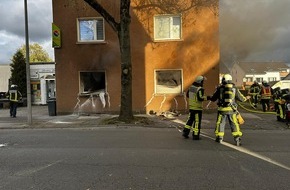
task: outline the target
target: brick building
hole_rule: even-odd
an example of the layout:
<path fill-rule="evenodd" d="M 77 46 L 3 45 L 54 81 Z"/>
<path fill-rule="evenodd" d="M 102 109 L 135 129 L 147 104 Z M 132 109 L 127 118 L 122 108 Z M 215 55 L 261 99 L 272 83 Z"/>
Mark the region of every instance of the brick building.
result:
<path fill-rule="evenodd" d="M 170 110 L 188 110 L 184 94 L 197 75 L 204 75 L 208 78 L 205 85 L 206 93 L 212 93 L 219 81 L 219 35 L 218 0 L 210 1 L 199 7 L 194 7 L 191 0 L 185 0 L 170 6 L 166 3 L 157 5 L 146 4 L 147 1 L 131 0 L 131 52 L 132 66 L 133 112 L 147 113 L 151 110 L 158 112 Z M 120 111 L 121 76 L 120 53 L 117 35 L 103 18 L 92 8 L 82 0 L 53 0 L 53 22 L 59 29 L 61 33 L 61 46 L 55 49 L 55 61 L 57 110 L 58 114 L 72 113 L 76 111 L 89 113 L 116 112 Z M 113 0 L 100 1 L 112 16 L 118 18 L 119 12 L 119 1 Z"/>

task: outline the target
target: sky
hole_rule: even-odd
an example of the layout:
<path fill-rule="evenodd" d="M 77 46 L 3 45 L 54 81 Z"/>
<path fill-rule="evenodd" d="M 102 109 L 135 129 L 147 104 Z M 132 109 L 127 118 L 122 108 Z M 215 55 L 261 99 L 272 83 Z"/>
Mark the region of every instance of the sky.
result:
<path fill-rule="evenodd" d="M 25 44 L 25 27 L 24 4 L 24 0 L 0 0 L 0 64 L 10 64 L 13 56 L 20 47 Z M 27 0 L 28 19 L 29 37 L 29 44 L 36 43 L 40 44 L 54 61 L 54 56 L 51 39 L 52 8 L 52 0 Z"/>
<path fill-rule="evenodd" d="M 220 0 L 220 42 L 221 62 L 228 65 L 236 61 L 252 62 L 283 61 L 290 64 L 290 0 Z"/>
<path fill-rule="evenodd" d="M 290 64 L 290 0 L 220 0 L 220 44 L 221 62 L 226 65 L 230 65 L 235 61 L 263 62 L 264 61 L 284 61 Z M 0 0 L 0 64 L 9 64 L 17 49 L 21 47 L 25 42 L 24 2 L 24 0 Z M 29 38 L 29 43 L 39 43 L 48 53 L 50 57 L 54 60 L 54 55 L 51 43 L 52 4 L 51 0 L 27 0 L 28 4 L 28 16 Z"/>

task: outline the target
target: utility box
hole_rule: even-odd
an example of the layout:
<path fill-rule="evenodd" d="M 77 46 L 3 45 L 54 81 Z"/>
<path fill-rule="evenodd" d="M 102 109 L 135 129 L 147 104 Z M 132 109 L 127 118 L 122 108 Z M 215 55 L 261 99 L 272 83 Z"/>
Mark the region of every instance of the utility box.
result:
<path fill-rule="evenodd" d="M 56 116 L 56 98 L 49 98 L 48 102 L 47 100 L 48 108 L 49 116 Z"/>

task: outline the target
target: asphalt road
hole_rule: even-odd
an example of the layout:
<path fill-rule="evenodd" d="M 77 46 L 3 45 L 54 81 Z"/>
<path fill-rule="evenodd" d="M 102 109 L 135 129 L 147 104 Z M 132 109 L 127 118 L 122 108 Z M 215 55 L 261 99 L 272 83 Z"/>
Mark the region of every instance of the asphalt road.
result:
<path fill-rule="evenodd" d="M 26 189 L 49 190 L 100 190 L 133 189 L 137 190 L 160 189 L 172 190 L 203 189 L 223 190 L 228 189 L 257 189 L 261 190 L 282 189 L 290 189 L 290 148 L 289 144 L 290 130 L 262 130 L 244 129 L 243 146 L 239 147 L 233 146 L 234 143 L 229 131 L 226 130 L 225 143 L 221 144 L 214 142 L 213 129 L 204 128 L 201 141 L 194 141 L 190 139 L 183 139 L 180 132 L 174 128 L 163 128 L 131 127 L 122 127 L 71 128 L 67 129 L 0 129 L 0 178 L 0 190 L 22 190 Z"/>

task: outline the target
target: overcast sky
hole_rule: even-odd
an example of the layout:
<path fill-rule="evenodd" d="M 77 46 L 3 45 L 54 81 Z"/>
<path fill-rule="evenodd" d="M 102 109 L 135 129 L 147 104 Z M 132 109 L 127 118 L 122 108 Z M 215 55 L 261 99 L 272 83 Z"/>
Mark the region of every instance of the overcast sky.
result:
<path fill-rule="evenodd" d="M 25 30 L 24 7 L 24 0 L 0 0 L 0 64 L 7 64 L 11 63 L 12 56 L 15 54 L 18 48 L 25 44 Z M 29 38 L 29 44 L 38 43 L 46 50 L 50 57 L 54 60 L 51 39 L 52 8 L 52 0 L 27 0 L 28 4 Z"/>
<path fill-rule="evenodd" d="M 220 33 L 221 61 L 226 64 L 231 64 L 233 60 L 242 61 L 284 61 L 290 64 L 290 0 L 220 0 Z M 24 0 L 0 0 L 0 64 L 9 63 L 13 55 L 19 47 L 25 43 L 24 6 Z M 29 26 L 29 33 L 30 43 L 38 42 L 47 51 L 52 59 L 54 59 L 53 50 L 51 46 L 52 0 L 27 0 L 28 4 Z"/>
<path fill-rule="evenodd" d="M 284 61 L 290 64 L 290 0 L 220 0 L 220 34 L 221 56 L 221 61 L 229 65 L 233 60 L 240 61 L 254 61 L 258 62 L 269 61 Z"/>

